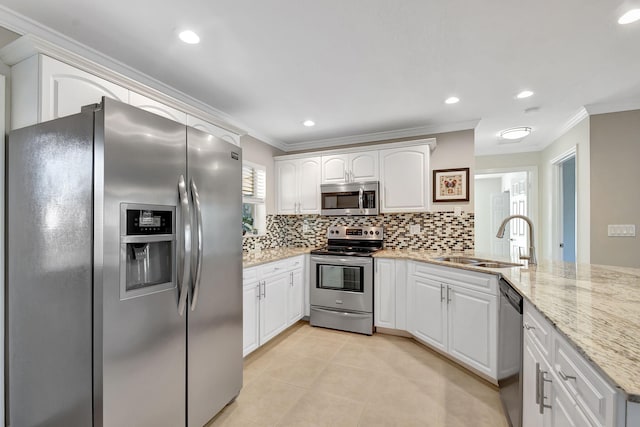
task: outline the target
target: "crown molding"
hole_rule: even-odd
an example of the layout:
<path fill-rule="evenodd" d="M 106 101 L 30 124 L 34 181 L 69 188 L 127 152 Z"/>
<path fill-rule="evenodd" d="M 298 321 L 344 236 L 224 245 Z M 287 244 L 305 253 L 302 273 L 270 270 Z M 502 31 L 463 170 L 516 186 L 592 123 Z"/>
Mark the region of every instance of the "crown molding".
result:
<path fill-rule="evenodd" d="M 286 146 L 283 142 L 266 136 L 241 123 L 228 114 L 205 103 L 127 65 L 56 31 L 0 5 L 0 25 L 23 36 L 0 49 L 0 58 L 6 65 L 13 65 L 35 54 L 44 54 L 148 97 L 223 128 L 239 135 L 249 135 L 286 152 Z"/>
<path fill-rule="evenodd" d="M 550 142 L 551 143 L 559 138 L 565 134 L 583 120 L 589 116 L 588 110 L 584 107 L 580 107 L 554 134 L 554 136 Z"/>
<path fill-rule="evenodd" d="M 277 160 L 307 158 L 311 156 L 332 155 L 355 153 L 393 148 L 400 148 L 424 145 L 429 146 L 429 151 L 432 152 L 437 148 L 437 141 L 435 137 L 429 137 L 404 141 L 369 145 L 356 147 L 342 148 L 343 149 L 333 147 L 323 150 L 299 153 L 277 156 L 273 158 Z"/>
<path fill-rule="evenodd" d="M 286 151 L 296 151 L 303 150 L 331 148 L 360 143 L 384 141 L 388 140 L 413 137 L 419 137 L 441 133 L 475 129 L 480 120 L 465 121 L 439 125 L 433 125 L 372 133 L 354 135 L 350 136 L 333 138 L 286 144 L 287 148 Z"/>
<path fill-rule="evenodd" d="M 589 115 L 603 114 L 617 112 L 635 110 L 640 109 L 640 98 L 629 98 L 624 100 L 614 102 L 602 103 L 589 104 L 584 106 Z"/>

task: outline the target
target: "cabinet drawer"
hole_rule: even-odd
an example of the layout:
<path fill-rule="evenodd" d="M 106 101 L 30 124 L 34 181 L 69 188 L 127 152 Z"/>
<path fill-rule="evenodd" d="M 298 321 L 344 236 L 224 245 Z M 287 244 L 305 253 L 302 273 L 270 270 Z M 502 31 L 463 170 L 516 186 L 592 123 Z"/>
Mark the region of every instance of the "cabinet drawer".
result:
<path fill-rule="evenodd" d="M 288 270 L 288 259 L 283 259 L 285 260 L 281 260 L 262 265 L 258 267 L 259 271 L 258 274 L 261 280 L 263 280 L 271 276 L 275 275 L 280 274 Z"/>
<path fill-rule="evenodd" d="M 293 270 L 304 267 L 304 261 L 305 257 L 304 255 L 300 255 L 298 256 L 292 257 L 285 260 L 285 265 L 287 270 Z"/>
<path fill-rule="evenodd" d="M 413 262 L 411 264 L 409 273 L 417 276 L 431 279 L 437 281 L 443 281 L 447 283 L 494 295 L 498 295 L 498 281 L 496 275 L 467 271 L 459 268 L 449 267 L 444 267 L 427 263 Z"/>
<path fill-rule="evenodd" d="M 555 334 L 554 357 L 554 371 L 560 379 L 561 383 L 595 425 L 600 426 L 613 426 L 615 419 L 615 398 L 616 392 L 600 374 L 596 372 L 584 358 L 559 334 Z"/>
<path fill-rule="evenodd" d="M 533 340 L 546 359 L 550 361 L 551 353 L 550 355 L 552 332 L 552 325 L 534 308 L 529 304 L 525 302 L 523 313 L 523 325 L 525 335 L 529 335 Z"/>
<path fill-rule="evenodd" d="M 252 268 L 247 268 L 243 269 L 243 285 L 246 285 L 250 283 L 254 282 L 258 280 L 258 268 L 256 267 L 250 267 Z"/>

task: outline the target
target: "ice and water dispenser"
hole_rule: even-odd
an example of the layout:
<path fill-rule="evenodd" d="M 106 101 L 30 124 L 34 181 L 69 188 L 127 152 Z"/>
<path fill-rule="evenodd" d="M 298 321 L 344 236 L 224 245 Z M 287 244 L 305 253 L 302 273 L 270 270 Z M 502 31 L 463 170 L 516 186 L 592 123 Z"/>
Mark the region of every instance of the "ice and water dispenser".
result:
<path fill-rule="evenodd" d="M 132 204 L 122 203 L 121 208 L 120 235 L 121 239 L 120 275 L 121 279 L 120 291 L 121 299 L 125 299 L 175 288 L 176 284 L 175 263 L 175 207 L 168 206 Z"/>

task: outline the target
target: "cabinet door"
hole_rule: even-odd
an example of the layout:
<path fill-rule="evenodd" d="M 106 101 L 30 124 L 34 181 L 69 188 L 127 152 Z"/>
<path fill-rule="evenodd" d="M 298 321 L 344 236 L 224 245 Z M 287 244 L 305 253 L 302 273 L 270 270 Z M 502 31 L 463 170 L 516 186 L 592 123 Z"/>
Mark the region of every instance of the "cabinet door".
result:
<path fill-rule="evenodd" d="M 129 91 L 129 104 L 142 109 L 182 124 L 186 124 L 187 118 L 186 113 L 166 105 L 140 94 Z"/>
<path fill-rule="evenodd" d="M 320 183 L 321 175 L 320 164 L 321 162 L 320 157 L 313 157 L 299 160 L 299 172 L 298 176 L 299 182 L 299 195 L 298 202 L 299 204 L 298 213 L 303 214 L 320 214 Z"/>
<path fill-rule="evenodd" d="M 40 122 L 74 114 L 80 112 L 82 106 L 99 103 L 104 96 L 123 102 L 128 103 L 129 90 L 115 84 L 66 64 L 43 55 L 40 59 L 41 63 L 41 104 Z"/>
<path fill-rule="evenodd" d="M 262 345 L 281 332 L 287 327 L 287 306 L 290 283 L 288 274 L 282 274 L 265 280 L 263 286 L 263 295 L 260 305 L 260 345 Z"/>
<path fill-rule="evenodd" d="M 292 325 L 303 317 L 304 291 L 304 286 L 303 269 L 297 269 L 289 273 L 290 280 L 290 284 L 288 296 L 288 305 L 287 310 L 288 312 L 287 325 Z"/>
<path fill-rule="evenodd" d="M 378 150 L 366 152 L 349 154 L 349 168 L 352 182 L 375 181 L 379 179 L 378 162 L 379 161 L 378 154 Z"/>
<path fill-rule="evenodd" d="M 240 146 L 240 136 L 232 132 L 226 130 L 211 123 L 194 116 L 187 114 L 187 125 L 195 128 L 211 135 L 216 136 L 226 141 L 234 144 Z"/>
<path fill-rule="evenodd" d="M 374 322 L 375 326 L 390 328 L 396 328 L 395 315 L 396 290 L 395 281 L 395 261 L 390 259 L 385 259 L 375 258 L 376 272 L 374 282 Z"/>
<path fill-rule="evenodd" d="M 447 336 L 446 332 L 447 310 L 446 301 L 444 296 L 446 287 L 440 283 L 432 280 L 411 275 L 409 278 L 408 295 L 408 317 L 407 321 L 411 334 L 445 352 L 447 348 Z"/>
<path fill-rule="evenodd" d="M 330 183 L 343 183 L 348 181 L 347 175 L 348 165 L 348 155 L 344 154 L 332 155 L 322 156 L 321 161 L 321 168 L 322 182 L 323 184 Z"/>
<path fill-rule="evenodd" d="M 553 383 L 546 383 L 546 389 L 551 391 L 551 408 L 546 408 L 545 411 L 550 411 L 551 415 L 551 427 L 579 427 L 588 426 L 592 425 L 584 417 L 578 418 L 578 412 L 575 403 L 569 394 L 560 385 L 554 376 Z"/>
<path fill-rule="evenodd" d="M 531 340 L 525 332 L 523 347 L 522 380 L 523 397 L 522 406 L 522 411 L 523 427 L 538 427 L 549 426 L 551 422 L 550 412 L 549 408 L 545 408 L 543 414 L 540 413 L 539 397 L 540 391 L 538 380 L 538 375 L 541 370 L 547 372 L 547 377 L 550 375 L 548 366 L 535 344 Z M 545 391 L 545 404 L 549 404 L 550 398 L 548 383 L 545 383 L 544 389 Z"/>
<path fill-rule="evenodd" d="M 448 343 L 449 353 L 454 357 L 488 375 L 493 378 L 497 378 L 497 296 L 487 294 L 449 284 L 447 288 L 448 314 Z"/>
<path fill-rule="evenodd" d="M 380 178 L 382 190 L 381 203 L 381 212 L 409 212 L 426 211 L 429 207 L 428 197 L 429 183 L 429 148 L 427 145 L 394 149 L 380 150 Z"/>
<path fill-rule="evenodd" d="M 255 350 L 259 345 L 259 333 L 260 319 L 259 315 L 260 295 L 260 285 L 257 283 L 251 283 L 251 284 L 243 286 L 243 357 Z"/>
<path fill-rule="evenodd" d="M 298 203 L 297 194 L 298 185 L 296 180 L 297 170 L 297 165 L 295 161 L 290 161 L 275 161 L 277 194 L 277 210 L 279 214 L 294 214 Z"/>

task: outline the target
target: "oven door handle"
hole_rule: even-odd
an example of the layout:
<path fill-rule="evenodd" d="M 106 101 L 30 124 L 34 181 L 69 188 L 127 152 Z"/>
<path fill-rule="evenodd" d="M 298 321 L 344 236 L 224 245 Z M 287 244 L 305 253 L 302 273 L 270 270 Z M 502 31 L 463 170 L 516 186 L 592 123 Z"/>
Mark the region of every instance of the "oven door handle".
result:
<path fill-rule="evenodd" d="M 337 258 L 333 257 L 329 259 L 322 257 L 315 257 L 311 256 L 311 261 L 318 263 L 324 264 L 341 263 L 349 266 L 353 265 L 358 266 L 363 266 L 371 264 L 373 258 L 367 257 L 354 257 L 357 258 L 362 258 L 365 260 L 355 260 L 352 258 Z"/>
<path fill-rule="evenodd" d="M 359 209 L 363 209 L 363 196 L 364 190 L 362 186 L 361 186 L 359 190 L 359 196 L 358 201 L 359 205 Z"/>
<path fill-rule="evenodd" d="M 323 312 L 331 314 L 336 314 L 344 317 L 357 318 L 367 318 L 371 317 L 371 314 L 363 314 L 340 311 L 324 309 L 325 308 L 312 307 L 312 310 Z"/>

